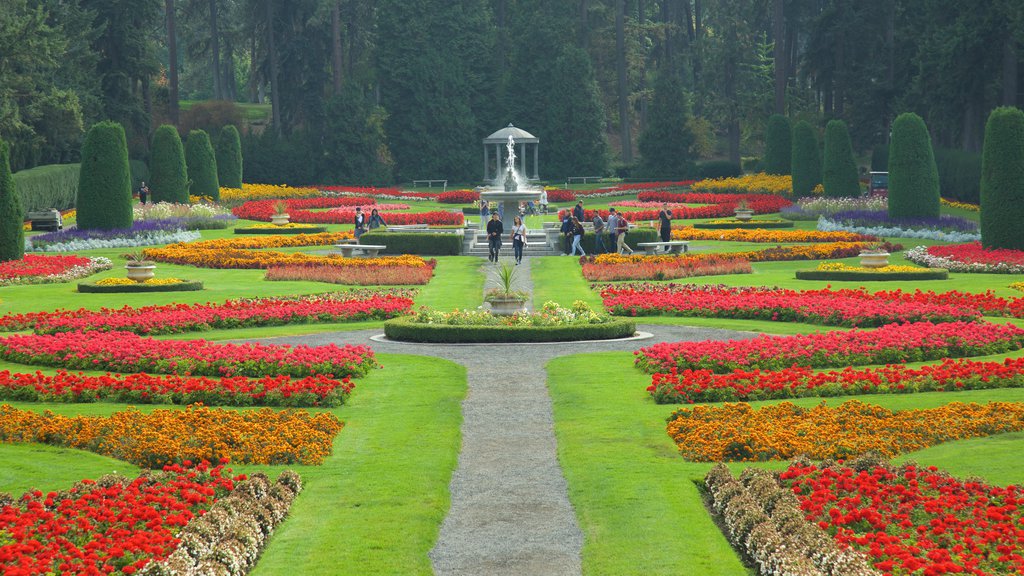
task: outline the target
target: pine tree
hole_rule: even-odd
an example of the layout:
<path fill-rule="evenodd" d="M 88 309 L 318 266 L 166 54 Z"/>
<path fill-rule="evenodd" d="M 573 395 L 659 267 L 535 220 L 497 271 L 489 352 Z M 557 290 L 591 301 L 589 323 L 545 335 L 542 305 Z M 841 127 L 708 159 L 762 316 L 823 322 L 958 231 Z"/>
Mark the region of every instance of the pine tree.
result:
<path fill-rule="evenodd" d="M 1000 248 L 1024 250 L 1024 235 L 1021 231 L 1021 224 L 1024 220 L 1024 112 L 1014 107 L 1000 107 L 992 111 L 987 122 L 984 138 L 981 189 L 981 227 L 982 243 L 987 249 Z"/>
<path fill-rule="evenodd" d="M 827 124 L 825 132 L 824 157 L 822 180 L 825 196 L 832 197 L 855 197 L 860 195 L 860 188 L 856 164 L 853 154 L 852 145 L 847 128 L 844 122 L 840 120 L 832 120 Z"/>
<path fill-rule="evenodd" d="M 185 153 L 188 175 L 191 182 L 190 195 L 210 198 L 215 202 L 219 200 L 219 183 L 215 155 L 208 134 L 202 130 L 191 130 L 185 145 Z"/>
<path fill-rule="evenodd" d="M 642 157 L 641 170 L 645 177 L 672 179 L 692 178 L 696 173 L 696 166 L 691 156 L 690 149 L 693 142 L 693 135 L 688 125 L 690 113 L 682 83 L 676 75 L 666 71 L 660 75 L 655 86 L 652 101 L 648 111 L 649 117 L 658 120 L 654 122 L 647 122 L 638 142 L 638 148 Z"/>
<path fill-rule="evenodd" d="M 239 133 L 235 125 L 224 125 L 220 132 L 216 148 L 216 163 L 219 182 L 221 186 L 229 188 L 242 188 L 243 163 Z"/>
<path fill-rule="evenodd" d="M 807 121 L 799 121 L 794 125 L 792 143 L 792 177 L 793 193 L 795 197 L 806 197 L 812 195 L 813 189 L 822 182 L 822 164 L 817 135 L 815 130 Z"/>
<path fill-rule="evenodd" d="M 0 262 L 16 260 L 21 260 L 24 255 L 24 213 L 20 199 L 15 189 L 15 185 L 9 165 L 9 145 L 0 139 Z"/>
<path fill-rule="evenodd" d="M 765 139 L 764 167 L 767 174 L 778 175 L 790 175 L 792 170 L 792 128 L 788 118 L 779 114 L 770 115 L 766 128 Z"/>
<path fill-rule="evenodd" d="M 890 217 L 938 217 L 940 213 L 940 191 L 938 173 L 929 134 L 922 118 L 915 113 L 903 113 L 893 123 L 888 165 L 889 177 L 888 200 L 888 210 Z"/>
<path fill-rule="evenodd" d="M 83 144 L 78 193 L 76 203 L 77 214 L 76 219 L 78 228 L 106 230 L 131 227 L 133 220 L 131 178 L 126 140 L 124 128 L 116 122 L 104 121 L 91 126 Z"/>
<path fill-rule="evenodd" d="M 162 125 L 155 132 L 152 140 L 150 160 L 150 180 L 148 184 L 153 202 L 189 203 L 189 195 L 188 176 L 186 166 L 183 146 L 177 130 L 173 125 Z"/>

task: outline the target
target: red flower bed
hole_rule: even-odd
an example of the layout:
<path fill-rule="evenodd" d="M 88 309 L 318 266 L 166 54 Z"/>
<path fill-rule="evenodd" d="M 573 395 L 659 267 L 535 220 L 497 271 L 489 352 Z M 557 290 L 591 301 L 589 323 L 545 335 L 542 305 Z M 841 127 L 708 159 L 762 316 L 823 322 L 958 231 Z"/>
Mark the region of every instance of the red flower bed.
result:
<path fill-rule="evenodd" d="M 0 358 L 17 363 L 75 369 L 106 370 L 116 372 L 144 372 L 214 376 L 239 376 L 260 377 L 278 375 L 301 377 L 320 374 L 330 377 L 361 376 L 377 365 L 373 352 L 369 347 L 347 345 L 340 347 L 333 344 L 318 347 L 261 344 L 257 343 L 233 344 L 212 343 L 204 340 L 171 340 L 161 341 L 127 332 L 66 332 L 49 335 L 16 335 L 0 338 Z"/>
<path fill-rule="evenodd" d="M 329 197 L 297 198 L 284 200 L 288 210 L 291 210 L 343 207 L 353 207 L 362 206 L 377 207 L 377 202 L 374 198 L 362 196 L 355 197 Z M 270 208 L 273 209 L 275 205 L 283 200 L 257 200 L 245 203 L 270 203 Z M 263 210 L 262 204 L 257 204 L 260 210 Z"/>
<path fill-rule="evenodd" d="M 194 518 L 204 513 L 218 499 L 228 494 L 243 476 L 232 479 L 221 466 L 210 469 L 205 464 L 193 469 L 167 465 L 162 473 L 151 473 L 132 480 L 116 476 L 105 476 L 98 481 L 83 480 L 70 490 L 44 494 L 38 490 L 26 493 L 16 502 L 0 507 L 0 569 L 6 576 L 17 576 L 43 574 L 133 574 L 151 561 L 166 558 L 177 548 L 179 542 L 175 535 Z"/>
<path fill-rule="evenodd" d="M 778 212 L 784 207 L 791 205 L 790 201 L 775 195 L 761 195 L 757 194 L 741 195 L 695 193 L 685 194 L 657 193 L 641 193 L 638 199 L 642 201 L 659 201 L 673 203 L 695 203 L 709 205 L 694 208 L 680 207 L 672 208 L 672 219 L 674 220 L 731 216 L 741 200 L 745 200 L 750 208 L 757 214 L 766 214 Z M 656 220 L 660 210 L 639 210 L 622 212 L 628 221 Z M 606 210 L 587 210 L 583 211 L 587 220 L 592 220 L 596 213 L 606 220 L 610 212 Z M 560 210 L 558 216 L 562 220 L 570 210 Z"/>
<path fill-rule="evenodd" d="M 284 406 L 291 407 L 322 406 L 333 407 L 343 405 L 354 387 L 348 376 L 339 380 L 320 375 L 315 375 L 293 380 L 286 376 L 267 376 L 255 380 L 239 376 L 218 378 L 183 376 L 157 376 L 146 374 L 108 374 L 101 376 L 89 376 L 61 371 L 52 376 L 37 372 L 32 374 L 1 371 L 0 376 L 0 400 L 81 403 L 101 401 L 134 404 L 167 404 L 184 405 L 199 403 L 210 406 Z"/>
<path fill-rule="evenodd" d="M 674 285 L 606 286 L 601 293 L 605 306 L 612 314 L 633 316 L 648 315 L 754 319 L 787 322 L 803 322 L 827 325 L 873 327 L 891 323 L 968 321 L 980 318 L 980 312 L 966 307 L 911 299 L 896 304 L 884 297 L 876 298 L 864 290 L 834 290 L 828 289 L 799 291 L 776 288 Z"/>
<path fill-rule="evenodd" d="M 138 334 L 166 334 L 202 330 L 318 322 L 334 322 L 392 318 L 409 311 L 414 303 L 411 298 L 384 294 L 356 297 L 335 294 L 323 296 L 307 296 L 295 299 L 264 299 L 228 301 L 221 304 L 176 304 L 135 308 L 126 306 L 119 309 L 102 308 L 98 311 L 79 309 L 5 316 L 0 319 L 0 326 L 9 330 L 33 327 L 37 333 L 97 330 L 102 331 L 129 331 Z"/>
<path fill-rule="evenodd" d="M 472 190 L 458 190 L 454 191 L 444 192 L 438 195 L 437 200 L 439 203 L 452 204 L 470 204 L 480 199 L 479 193 Z"/>
<path fill-rule="evenodd" d="M 821 469 L 807 462 L 794 462 L 780 477 L 781 483 L 796 495 L 807 520 L 832 536 L 842 549 L 848 547 L 868 553 L 876 568 L 887 574 L 918 574 L 933 575 L 955 573 L 987 575 L 1024 573 L 1024 494 L 1018 486 L 998 487 L 975 481 L 961 481 L 931 467 L 925 469 L 909 464 L 899 467 L 877 465 L 852 467 L 837 465 Z"/>
<path fill-rule="evenodd" d="M 691 256 L 684 256 L 669 258 L 622 258 L 620 262 L 606 263 L 593 256 L 581 257 L 583 277 L 591 281 L 644 280 L 657 280 L 716 275 L 752 273 L 750 261 L 743 257 L 726 254 L 700 254 Z"/>
<path fill-rule="evenodd" d="M 305 209 L 310 207 L 323 208 L 352 206 L 348 204 L 337 204 L 351 198 L 315 198 L 303 200 L 289 200 L 287 209 L 290 216 L 290 221 L 296 223 L 338 224 L 352 224 L 355 215 L 354 206 L 351 211 L 345 210 L 335 210 L 315 212 Z M 464 221 L 463 214 L 443 211 L 420 213 L 388 213 L 387 218 L 388 224 L 462 225 Z M 275 204 L 279 201 L 271 200 L 258 200 L 247 202 L 231 210 L 237 217 L 250 220 L 268 221 L 276 211 Z M 308 202 L 310 206 L 304 206 L 301 202 Z"/>
<path fill-rule="evenodd" d="M 641 190 L 657 190 L 667 188 L 689 188 L 695 181 L 693 180 L 686 180 L 682 181 L 669 181 L 621 184 L 606 190 L 626 191 Z"/>
<path fill-rule="evenodd" d="M 971 242 L 972 243 L 929 246 L 927 251 L 930 255 L 947 258 L 967 264 L 975 264 L 994 265 L 1005 264 L 1011 266 L 1024 266 L 1024 251 L 1008 249 L 985 249 L 980 242 Z"/>
<path fill-rule="evenodd" d="M 33 276 L 50 276 L 62 274 L 73 268 L 87 266 L 92 262 L 89 258 L 72 255 L 49 255 L 25 254 L 21 260 L 16 260 L 0 262 L 0 281 L 15 279 Z"/>
<path fill-rule="evenodd" d="M 655 373 L 647 390 L 658 403 L 696 403 L 730 401 L 748 401 L 805 397 L 828 397 L 846 395 L 889 393 L 897 394 L 938 391 L 948 392 L 965 390 L 1024 387 L 1024 358 L 1007 359 L 1002 362 L 985 362 L 946 358 L 939 364 L 913 368 L 897 364 L 879 368 L 857 369 L 849 367 L 839 371 L 818 372 L 807 366 L 792 366 L 775 371 L 749 370 L 738 369 L 725 374 L 719 374 L 707 369 L 672 370 L 667 373 Z"/>
<path fill-rule="evenodd" d="M 429 193 L 402 191 L 396 188 L 382 188 L 350 186 L 324 186 L 317 186 L 318 189 L 329 193 L 349 195 L 358 195 L 370 197 L 395 198 L 405 198 L 434 199 L 439 195 L 436 193 Z"/>
<path fill-rule="evenodd" d="M 436 260 L 429 260 L 427 266 L 412 267 L 408 266 L 387 266 L 359 267 L 322 265 L 318 263 L 270 266 L 267 270 L 265 279 L 271 281 L 307 281 L 324 282 L 343 285 L 387 286 L 408 285 L 423 285 L 428 283 L 432 277 Z"/>
<path fill-rule="evenodd" d="M 554 203 L 575 202 L 577 199 L 577 193 L 571 190 L 559 189 L 555 189 L 551 190 L 547 190 L 547 196 L 549 203 Z"/>
<path fill-rule="evenodd" d="M 793 366 L 804 366 L 820 368 L 922 361 L 1000 353 L 1024 348 L 1024 329 L 1011 325 L 957 322 L 937 324 L 922 322 L 907 324 L 892 324 L 870 331 L 854 330 L 789 336 L 774 336 L 760 335 L 753 339 L 745 340 L 662 343 L 636 351 L 636 365 L 648 372 L 693 369 L 707 369 L 721 374 L 738 369 L 779 370 Z"/>

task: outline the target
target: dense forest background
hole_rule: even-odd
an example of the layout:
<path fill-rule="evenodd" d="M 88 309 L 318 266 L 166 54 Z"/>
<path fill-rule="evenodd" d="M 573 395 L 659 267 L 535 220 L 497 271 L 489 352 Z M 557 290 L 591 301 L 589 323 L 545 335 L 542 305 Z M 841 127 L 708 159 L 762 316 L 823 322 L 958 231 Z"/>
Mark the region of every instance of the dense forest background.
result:
<path fill-rule="evenodd" d="M 767 117 L 777 111 L 820 127 L 831 118 L 844 118 L 859 153 L 886 144 L 893 117 L 910 110 L 925 118 L 936 146 L 970 152 L 980 150 L 985 119 L 995 105 L 1021 105 L 1019 49 L 1024 38 L 1024 1 L 1008 0 L 416 0 L 5 0 L 0 11 L 0 137 L 12 144 L 12 168 L 77 161 L 85 127 L 107 118 L 125 125 L 133 158 L 147 159 L 151 133 L 163 122 L 187 130 L 236 123 L 243 129 L 247 181 L 306 183 L 385 183 L 426 177 L 474 183 L 482 177 L 482 138 L 511 122 L 539 136 L 542 178 L 615 173 L 632 177 L 684 176 L 694 161 L 759 156 Z M 680 152 L 678 174 L 666 174 L 643 160 L 661 145 Z M 268 119 L 249 122 L 245 107 L 193 101 L 270 103 Z"/>

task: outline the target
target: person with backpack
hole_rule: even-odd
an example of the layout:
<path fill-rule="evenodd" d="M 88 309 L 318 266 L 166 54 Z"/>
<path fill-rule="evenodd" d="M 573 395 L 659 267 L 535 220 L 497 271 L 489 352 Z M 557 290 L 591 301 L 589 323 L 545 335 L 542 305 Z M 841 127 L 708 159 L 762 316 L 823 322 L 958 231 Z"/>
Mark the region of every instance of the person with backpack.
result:
<path fill-rule="evenodd" d="M 581 256 L 587 256 L 581 245 L 581 241 L 585 231 L 581 222 L 574 216 L 572 219 L 572 234 L 571 255 L 575 255 L 577 250 L 578 249 Z"/>
<path fill-rule="evenodd" d="M 634 253 L 633 249 L 626 244 L 626 237 L 629 227 L 629 223 L 623 215 L 619 215 L 616 220 L 617 234 L 617 249 L 619 254 L 627 252 L 631 255 Z"/>
<path fill-rule="evenodd" d="M 573 227 L 573 215 L 567 211 L 560 227 L 560 231 L 563 235 L 564 241 L 564 247 L 565 251 L 564 255 L 569 255 L 572 237 Z"/>

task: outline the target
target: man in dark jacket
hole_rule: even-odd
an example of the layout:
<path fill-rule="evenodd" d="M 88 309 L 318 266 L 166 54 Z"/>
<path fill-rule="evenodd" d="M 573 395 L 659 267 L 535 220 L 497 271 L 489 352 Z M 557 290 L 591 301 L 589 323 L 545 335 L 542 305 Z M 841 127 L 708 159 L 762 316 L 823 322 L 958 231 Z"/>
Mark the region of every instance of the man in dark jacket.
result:
<path fill-rule="evenodd" d="M 564 246 L 565 250 L 564 255 L 568 255 L 571 249 L 571 245 L 574 227 L 572 214 L 567 212 L 561 224 L 560 231 L 563 235 L 564 241 Z"/>
<path fill-rule="evenodd" d="M 577 220 L 581 222 L 585 221 L 584 214 L 583 202 L 584 201 L 580 200 L 573 209 L 572 212 L 573 216 L 575 216 Z"/>
<path fill-rule="evenodd" d="M 487 222 L 486 230 L 488 235 L 489 253 L 489 261 L 493 262 L 497 262 L 500 249 L 502 244 L 503 224 L 499 217 L 498 212 L 491 213 L 491 220 Z"/>

